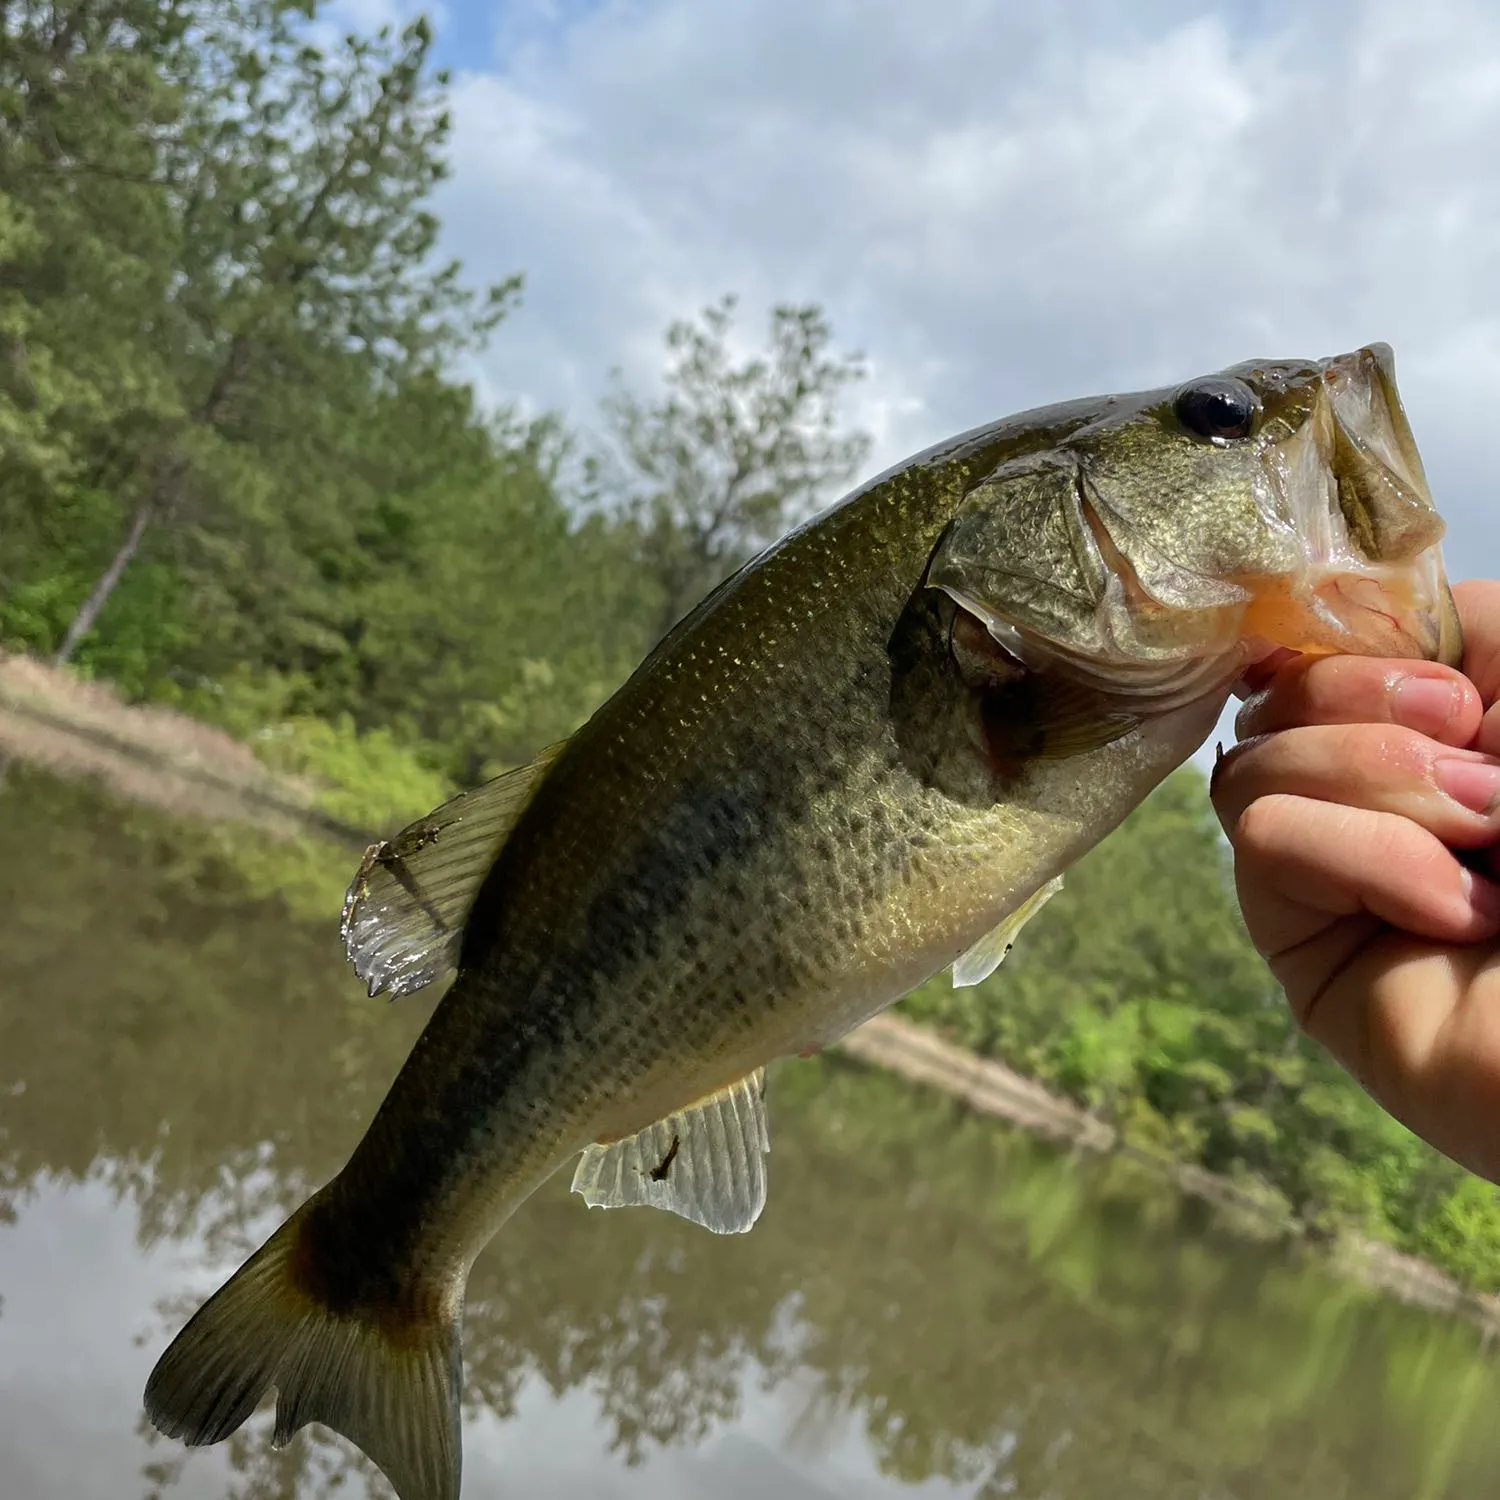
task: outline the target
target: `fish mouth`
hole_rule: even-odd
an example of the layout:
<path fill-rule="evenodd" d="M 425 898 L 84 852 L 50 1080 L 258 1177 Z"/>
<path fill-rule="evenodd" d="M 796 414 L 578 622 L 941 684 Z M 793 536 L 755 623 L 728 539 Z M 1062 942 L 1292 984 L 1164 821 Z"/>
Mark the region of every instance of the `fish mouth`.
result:
<path fill-rule="evenodd" d="M 1457 667 L 1462 658 L 1462 634 L 1443 566 L 1440 545 L 1445 526 L 1433 506 L 1423 467 L 1395 382 L 1394 357 L 1389 345 L 1378 343 L 1320 362 L 1321 378 L 1317 407 L 1303 432 L 1271 453 L 1272 477 L 1286 513 L 1307 549 L 1307 565 L 1293 574 L 1242 576 L 1234 580 L 1250 595 L 1240 627 L 1252 659 L 1282 648 L 1309 655 L 1344 653 L 1435 660 Z"/>
<path fill-rule="evenodd" d="M 1076 452 L 1026 454 L 996 471 L 985 507 L 1013 505 L 1020 522 L 997 541 L 981 505 L 954 520 L 923 579 L 981 624 L 1010 660 L 1025 670 L 1062 675 L 1137 714 L 1159 714 L 1229 687 L 1249 669 L 1287 651 L 1460 662 L 1463 638 L 1441 559 L 1442 522 L 1432 503 L 1421 461 L 1395 384 L 1393 352 L 1381 343 L 1322 361 L 1236 367 L 1282 397 L 1235 482 L 1248 488 L 1249 508 L 1232 514 L 1225 551 L 1208 566 L 1174 556 L 1176 545 L 1136 521 Z M 1032 540 L 1033 551 L 1006 552 L 1009 535 Z"/>

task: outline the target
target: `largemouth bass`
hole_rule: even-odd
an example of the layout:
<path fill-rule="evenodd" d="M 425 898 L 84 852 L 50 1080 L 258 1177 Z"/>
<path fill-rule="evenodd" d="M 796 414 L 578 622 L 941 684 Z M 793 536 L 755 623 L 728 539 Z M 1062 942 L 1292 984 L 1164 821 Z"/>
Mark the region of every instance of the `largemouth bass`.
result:
<path fill-rule="evenodd" d="M 460 1326 L 468 1268 L 499 1227 L 550 1174 L 581 1153 L 573 1184 L 590 1205 L 656 1205 L 721 1233 L 749 1230 L 766 1200 L 764 1065 L 828 1045 L 947 965 L 964 984 L 988 975 L 1063 873 L 1202 743 L 1246 666 L 1279 648 L 1459 661 L 1462 644 L 1438 549 L 1442 531 L 1397 392 L 1390 350 L 1378 345 L 1326 361 L 1252 361 L 1181 387 L 1055 405 L 978 428 L 893 468 L 765 552 L 701 603 L 573 738 L 526 767 L 456 799 L 368 854 L 345 903 L 344 942 L 371 992 L 405 993 L 456 969 L 453 981 L 353 1156 L 194 1316 L 156 1364 L 144 1397 L 155 1426 L 194 1445 L 226 1439 L 275 1385 L 277 1443 L 316 1420 L 348 1436 L 381 1467 L 404 1500 L 455 1500 L 460 1488 Z"/>

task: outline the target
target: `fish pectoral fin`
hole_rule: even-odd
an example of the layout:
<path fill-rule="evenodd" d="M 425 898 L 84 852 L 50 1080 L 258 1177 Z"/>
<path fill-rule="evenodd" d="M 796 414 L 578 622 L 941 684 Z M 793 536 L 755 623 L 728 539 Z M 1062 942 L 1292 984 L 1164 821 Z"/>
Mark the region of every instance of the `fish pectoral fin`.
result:
<path fill-rule="evenodd" d="M 952 966 L 952 982 L 955 987 L 965 987 L 979 984 L 990 976 L 1005 958 L 1023 927 L 1063 887 L 1063 875 L 1058 875 L 1043 885 L 995 928 L 963 954 Z"/>
<path fill-rule="evenodd" d="M 417 990 L 456 965 L 463 929 L 480 886 L 540 782 L 566 742 L 551 746 L 531 762 L 454 798 L 387 841 L 370 846 L 345 896 L 340 931 L 348 958 L 372 996 L 388 989 L 394 998 Z"/>
<path fill-rule="evenodd" d="M 1123 700 L 1106 700 L 1097 688 L 1044 674 L 1030 674 L 1016 683 L 1003 685 L 986 695 L 982 712 L 985 734 L 992 754 L 1000 765 L 1021 767 L 1031 760 L 1067 759 L 1099 749 L 1127 735 L 1139 726 L 1141 719 Z"/>
<path fill-rule="evenodd" d="M 764 1156 L 769 1150 L 764 1094 L 764 1068 L 759 1068 L 733 1084 L 621 1141 L 585 1147 L 571 1186 L 592 1207 L 651 1206 L 675 1213 L 716 1233 L 744 1233 L 752 1227 L 765 1205 L 767 1184 Z"/>

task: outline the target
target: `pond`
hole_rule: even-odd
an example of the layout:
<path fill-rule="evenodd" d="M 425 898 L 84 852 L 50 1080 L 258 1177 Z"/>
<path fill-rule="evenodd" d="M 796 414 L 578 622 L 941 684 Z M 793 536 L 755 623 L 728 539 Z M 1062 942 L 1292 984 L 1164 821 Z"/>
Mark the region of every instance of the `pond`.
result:
<path fill-rule="evenodd" d="M 1500 1375 L 1477 1330 L 1335 1279 L 1311 1260 L 1247 1238 L 1123 1159 L 1079 1159 L 837 1055 L 772 1070 L 770 1204 L 751 1235 L 721 1239 L 652 1210 L 589 1211 L 558 1176 L 511 1220 L 473 1270 L 466 1323 L 465 1496 L 621 1500 L 1013 1496 L 1028 1500 L 1490 1499 L 1500 1485 Z M 369 1000 L 342 962 L 333 910 L 320 923 L 294 919 L 279 900 L 253 897 L 199 828 L 112 801 L 90 787 L 17 771 L 0 797 L 0 1487 L 7 1500 L 188 1500 L 390 1495 L 354 1450 L 317 1427 L 275 1452 L 264 1413 L 225 1446 L 191 1453 L 151 1433 L 139 1406 L 145 1376 L 179 1323 L 284 1213 L 342 1163 L 422 1025 L 430 999 Z"/>

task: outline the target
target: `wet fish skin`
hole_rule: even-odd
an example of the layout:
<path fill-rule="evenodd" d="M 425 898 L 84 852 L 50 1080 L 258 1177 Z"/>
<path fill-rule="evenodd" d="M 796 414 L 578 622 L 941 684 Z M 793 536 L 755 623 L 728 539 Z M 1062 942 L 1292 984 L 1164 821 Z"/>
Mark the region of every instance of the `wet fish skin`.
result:
<path fill-rule="evenodd" d="M 715 1227 L 746 1228 L 758 1209 L 740 1177 L 763 1127 L 758 1082 L 729 1095 L 714 1117 L 724 1149 L 708 1149 L 686 1110 L 778 1058 L 826 1045 L 959 957 L 1102 837 L 1204 739 L 1247 656 L 1247 633 L 1309 649 L 1452 656 L 1458 649 L 1436 546 L 1441 534 L 1382 348 L 1332 361 L 1255 362 L 1223 374 L 1253 391 L 1260 411 L 1245 441 L 1205 441 L 1176 419 L 1176 388 L 1064 404 L 993 423 L 898 466 L 768 551 L 706 600 L 544 769 L 482 878 L 462 932 L 457 976 L 349 1163 L 192 1320 L 152 1373 L 146 1405 L 157 1426 L 192 1443 L 227 1437 L 272 1382 L 279 1386 L 278 1437 L 318 1419 L 351 1437 L 385 1469 L 404 1500 L 453 1500 L 459 1488 L 459 1323 L 468 1265 L 523 1199 L 578 1150 L 683 1119 L 641 1158 L 641 1202 L 690 1170 L 722 1176 L 697 1206 Z"/>

